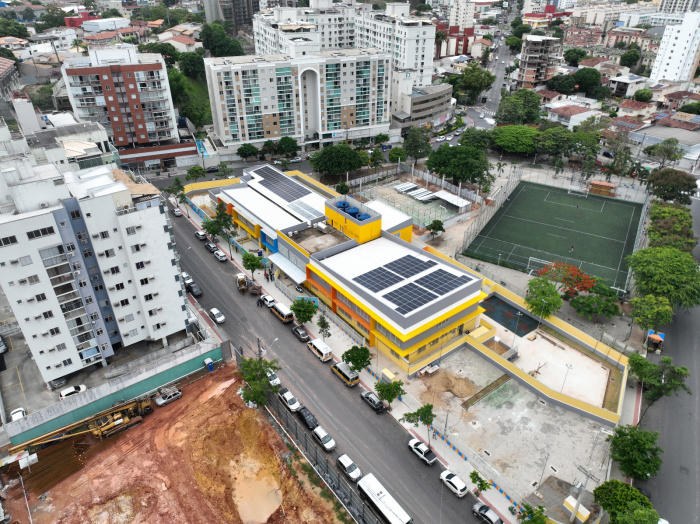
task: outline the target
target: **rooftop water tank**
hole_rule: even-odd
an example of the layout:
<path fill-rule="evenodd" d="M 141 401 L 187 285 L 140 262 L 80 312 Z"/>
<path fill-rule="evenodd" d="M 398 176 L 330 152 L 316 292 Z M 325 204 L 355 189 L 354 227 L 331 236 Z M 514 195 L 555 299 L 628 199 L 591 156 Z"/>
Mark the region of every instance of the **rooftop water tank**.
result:
<path fill-rule="evenodd" d="M 339 209 L 344 210 L 350 206 L 349 202 L 345 201 L 338 201 L 340 202 L 336 202 L 336 205 Z"/>
<path fill-rule="evenodd" d="M 359 209 L 356 207 L 349 207 L 344 211 L 348 214 L 354 217 L 356 217 L 359 212 Z"/>
<path fill-rule="evenodd" d="M 357 220 L 362 221 L 369 219 L 372 216 L 366 213 L 360 213 L 356 215 Z"/>

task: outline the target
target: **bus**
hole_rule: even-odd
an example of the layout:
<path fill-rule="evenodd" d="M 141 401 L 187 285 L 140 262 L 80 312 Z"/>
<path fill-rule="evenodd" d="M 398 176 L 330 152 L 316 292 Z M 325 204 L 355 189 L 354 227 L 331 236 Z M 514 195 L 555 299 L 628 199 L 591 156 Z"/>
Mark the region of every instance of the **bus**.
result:
<path fill-rule="evenodd" d="M 358 483 L 358 488 L 360 496 L 373 510 L 376 516 L 385 524 L 412 524 L 413 520 L 401 507 L 389 493 L 385 489 L 371 472 L 362 478 Z"/>
<path fill-rule="evenodd" d="M 294 319 L 293 315 L 290 309 L 284 305 L 280 303 L 274 303 L 270 310 L 274 315 L 278 317 L 283 324 L 291 323 Z"/>

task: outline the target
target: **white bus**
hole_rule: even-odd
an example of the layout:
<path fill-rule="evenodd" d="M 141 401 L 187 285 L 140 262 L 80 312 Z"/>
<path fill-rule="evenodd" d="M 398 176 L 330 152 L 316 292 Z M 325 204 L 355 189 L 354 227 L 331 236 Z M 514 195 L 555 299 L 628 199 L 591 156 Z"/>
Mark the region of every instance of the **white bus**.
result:
<path fill-rule="evenodd" d="M 361 498 L 371 507 L 378 518 L 383 522 L 387 524 L 412 524 L 413 520 L 401 507 L 380 483 L 371 472 L 362 478 L 358 483 L 358 488 Z"/>

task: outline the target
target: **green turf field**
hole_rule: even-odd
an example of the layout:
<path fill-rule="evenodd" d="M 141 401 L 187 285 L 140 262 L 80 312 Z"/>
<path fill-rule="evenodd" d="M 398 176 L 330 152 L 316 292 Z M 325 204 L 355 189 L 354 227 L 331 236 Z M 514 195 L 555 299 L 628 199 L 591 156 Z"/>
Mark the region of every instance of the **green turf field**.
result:
<path fill-rule="evenodd" d="M 624 258 L 632 252 L 639 225 L 642 204 L 593 195 L 568 194 L 567 190 L 528 182 L 521 182 L 465 252 L 466 255 L 496 263 L 499 259 L 505 265 L 527 271 L 541 268 L 544 264 L 533 260 L 564 262 L 578 267 L 586 273 L 604 280 L 612 287 L 624 287 L 628 271 Z"/>

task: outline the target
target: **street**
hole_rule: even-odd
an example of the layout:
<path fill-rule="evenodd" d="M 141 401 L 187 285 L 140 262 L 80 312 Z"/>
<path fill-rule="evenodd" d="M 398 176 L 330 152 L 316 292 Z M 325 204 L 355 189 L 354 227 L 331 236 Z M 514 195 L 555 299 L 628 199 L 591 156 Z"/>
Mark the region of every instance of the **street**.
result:
<path fill-rule="evenodd" d="M 690 310 L 679 310 L 670 326 L 666 328 L 667 342 L 662 355 L 672 357 L 676 366 L 686 366 L 691 374 L 686 383 L 692 391 L 692 396 L 682 392 L 677 396 L 663 398 L 650 408 L 642 423 L 645 429 L 659 432 L 658 445 L 665 451 L 661 456 L 663 463 L 659 474 L 648 481 L 636 483 L 650 492 L 652 502 L 659 515 L 671 523 L 700 524 L 700 463 L 697 456 L 700 446 L 700 433 L 698 429 L 698 415 L 700 411 L 700 344 L 698 338 L 698 327 L 700 323 L 700 306 Z M 700 200 L 693 197 L 691 207 L 694 223 L 694 232 L 696 236 L 700 235 Z M 658 362 L 660 357 L 650 354 L 649 361 Z M 700 247 L 696 246 L 694 253 L 696 260 L 700 255 Z"/>
<path fill-rule="evenodd" d="M 441 469 L 438 465 L 427 467 L 408 449 L 407 442 L 411 437 L 389 414 L 377 415 L 360 400 L 361 387 L 347 388 L 331 375 L 330 366 L 313 357 L 307 348 L 291 334 L 291 325 L 284 325 L 266 308 L 256 308 L 256 296 L 247 295 L 241 296 L 234 287 L 234 275 L 241 271 L 230 262 L 224 263 L 218 262 L 193 235 L 196 228 L 183 216 L 172 221 L 181 257 L 181 269 L 191 274 L 205 294 L 198 301 L 205 311 L 215 306 L 226 316 L 226 322 L 218 327 L 236 346 L 243 346 L 247 358 L 253 356 L 252 349 L 257 347 L 257 336 L 267 351 L 267 359 L 278 359 L 282 368 L 278 373 L 284 387 L 288 387 L 301 403 L 307 406 L 338 443 L 338 449 L 331 454 L 333 458 L 345 452 L 356 462 L 363 473 L 374 473 L 401 505 L 413 518 L 415 523 L 436 524 L 440 523 L 477 522 L 470 512 L 474 500 L 470 495 L 460 500 L 447 490 L 439 480 Z M 255 279 L 262 279 L 262 271 L 257 271 Z M 415 428 L 419 432 L 425 432 L 425 428 Z"/>

